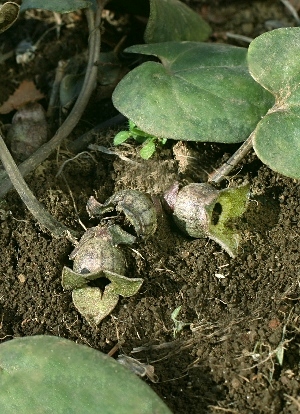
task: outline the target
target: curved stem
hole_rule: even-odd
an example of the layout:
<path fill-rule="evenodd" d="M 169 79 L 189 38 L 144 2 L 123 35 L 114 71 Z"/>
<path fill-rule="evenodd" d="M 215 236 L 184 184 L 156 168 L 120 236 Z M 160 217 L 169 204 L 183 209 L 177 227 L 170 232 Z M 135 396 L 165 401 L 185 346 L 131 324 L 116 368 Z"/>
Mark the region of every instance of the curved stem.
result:
<path fill-rule="evenodd" d="M 64 235 L 68 236 L 75 235 L 74 232 L 56 220 L 42 205 L 36 198 L 27 185 L 12 157 L 4 141 L 1 130 L 0 133 L 0 157 L 4 167 L 11 180 L 12 183 L 22 200 L 41 226 L 48 229 L 54 237 L 60 237 Z"/>
<path fill-rule="evenodd" d="M 100 49 L 100 25 L 102 8 L 99 0 L 99 7 L 95 15 L 90 9 L 86 13 L 88 22 L 90 35 L 89 42 L 89 57 L 88 64 L 82 89 L 78 98 L 70 114 L 51 140 L 40 148 L 18 168 L 5 144 L 1 130 L 0 133 L 0 158 L 9 178 L 6 178 L 6 184 L 1 182 L 0 196 L 4 196 L 13 184 L 24 203 L 42 227 L 46 227 L 54 237 L 60 237 L 65 235 L 71 239 L 76 234 L 55 219 L 51 215 L 36 198 L 27 185 L 22 175 L 24 175 L 31 171 L 49 156 L 66 136 L 71 132 L 80 119 L 96 84 L 97 72 L 97 68 L 96 63 L 99 57 Z"/>
<path fill-rule="evenodd" d="M 253 145 L 252 141 L 253 135 L 253 131 L 237 151 L 219 168 L 212 173 L 209 177 L 208 182 L 219 183 L 228 176 L 228 175 L 232 170 L 245 156 L 251 149 Z"/>
<path fill-rule="evenodd" d="M 71 112 L 64 122 L 52 138 L 52 139 L 42 146 L 33 154 L 19 166 L 19 170 L 22 176 L 25 176 L 32 171 L 48 157 L 71 132 L 79 121 L 84 111 L 92 93 L 96 85 L 97 73 L 97 62 L 99 59 L 101 38 L 100 29 L 101 15 L 103 6 L 103 2 L 98 2 L 98 8 L 95 14 L 89 9 L 87 9 L 86 13 L 89 29 L 89 54 L 88 63 L 83 85 L 77 100 Z M 5 177 L 0 184 L 0 198 L 4 197 L 8 191 L 13 187 L 9 177 Z"/>

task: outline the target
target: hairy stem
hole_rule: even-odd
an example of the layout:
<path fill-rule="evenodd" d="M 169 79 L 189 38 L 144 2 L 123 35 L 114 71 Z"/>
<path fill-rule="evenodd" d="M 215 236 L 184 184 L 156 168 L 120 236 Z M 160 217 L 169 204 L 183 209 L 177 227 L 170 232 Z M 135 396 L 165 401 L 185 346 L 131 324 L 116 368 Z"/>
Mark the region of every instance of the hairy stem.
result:
<path fill-rule="evenodd" d="M 103 2 L 98 2 L 98 8 L 95 14 L 89 9 L 87 9 L 86 13 L 89 29 L 89 55 L 87 68 L 82 88 L 77 100 L 71 112 L 64 122 L 51 139 L 51 140 L 42 146 L 18 167 L 21 175 L 25 176 L 32 171 L 46 159 L 61 143 L 72 131 L 80 119 L 84 111 L 92 93 L 96 85 L 97 73 L 98 70 L 97 65 L 99 58 L 101 39 L 100 30 L 101 14 L 103 6 Z M 0 198 L 3 198 L 12 187 L 12 183 L 7 175 L 0 183 Z"/>
<path fill-rule="evenodd" d="M 244 142 L 240 147 L 221 167 L 216 170 L 211 174 L 210 175 L 208 181 L 211 182 L 215 183 L 219 183 L 228 176 L 228 175 L 232 170 L 245 156 L 251 149 L 253 145 L 252 141 L 253 135 L 253 131 L 250 135 Z"/>

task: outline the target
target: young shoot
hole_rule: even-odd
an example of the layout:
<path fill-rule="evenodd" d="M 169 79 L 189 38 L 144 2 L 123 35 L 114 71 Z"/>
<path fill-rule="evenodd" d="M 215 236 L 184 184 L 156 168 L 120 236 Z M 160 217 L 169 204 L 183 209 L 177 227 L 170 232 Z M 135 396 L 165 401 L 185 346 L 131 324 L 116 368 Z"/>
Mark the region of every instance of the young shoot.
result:
<path fill-rule="evenodd" d="M 182 306 L 178 306 L 173 312 L 172 311 L 171 318 L 174 324 L 173 330 L 173 334 L 174 338 L 186 327 L 191 325 L 191 323 L 184 322 L 180 320 L 177 319 L 178 316 L 181 310 Z"/>
<path fill-rule="evenodd" d="M 125 142 L 128 138 L 133 138 L 137 143 L 143 145 L 139 152 L 141 157 L 144 159 L 149 159 L 155 152 L 156 148 L 160 145 L 164 145 L 168 140 L 164 138 L 159 138 L 149 134 L 141 130 L 129 119 L 129 127 L 128 131 L 121 131 L 115 136 L 114 141 L 114 146 L 119 145 Z"/>

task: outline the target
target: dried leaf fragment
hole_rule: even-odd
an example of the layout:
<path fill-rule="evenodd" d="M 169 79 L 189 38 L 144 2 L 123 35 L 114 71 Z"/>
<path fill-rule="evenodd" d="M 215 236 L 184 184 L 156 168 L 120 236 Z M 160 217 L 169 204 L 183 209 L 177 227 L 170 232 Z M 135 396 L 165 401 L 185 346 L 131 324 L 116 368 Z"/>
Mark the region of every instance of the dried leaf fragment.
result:
<path fill-rule="evenodd" d="M 14 110 L 16 110 L 28 103 L 37 101 L 43 99 L 44 95 L 37 89 L 33 81 L 24 80 L 15 91 L 8 99 L 7 101 L 3 103 L 0 107 L 0 114 L 6 114 Z"/>

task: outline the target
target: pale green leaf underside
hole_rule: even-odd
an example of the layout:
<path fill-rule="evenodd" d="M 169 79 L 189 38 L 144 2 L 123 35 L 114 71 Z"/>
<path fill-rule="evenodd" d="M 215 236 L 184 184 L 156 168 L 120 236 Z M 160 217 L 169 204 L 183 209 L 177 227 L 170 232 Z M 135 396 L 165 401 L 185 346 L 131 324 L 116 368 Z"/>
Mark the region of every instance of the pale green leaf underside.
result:
<path fill-rule="evenodd" d="M 126 50 L 134 53 L 151 54 L 158 57 L 163 63 L 147 62 L 138 67 L 125 76 L 114 91 L 113 98 L 114 104 L 118 110 L 130 119 L 142 130 L 157 137 L 179 140 L 221 142 L 230 143 L 243 142 L 253 130 L 261 118 L 273 104 L 274 100 L 272 96 L 251 78 L 247 68 L 246 57 L 247 49 L 227 45 L 192 42 L 168 42 L 159 44 L 134 46 Z"/>
<path fill-rule="evenodd" d="M 300 179 L 300 73 L 299 66 L 300 44 L 300 28 L 283 28 L 265 33 L 257 38 L 250 44 L 248 56 L 249 70 L 254 79 L 274 95 L 275 99 L 275 105 L 259 123 L 254 133 L 253 142 L 255 151 L 260 159 L 271 168 L 280 173 L 293 178 Z"/>
<path fill-rule="evenodd" d="M 208 24 L 202 19 L 200 15 L 196 13 L 183 3 L 177 0 L 150 0 L 150 15 L 144 35 L 145 43 L 154 43 L 170 41 L 180 41 L 184 40 L 195 41 L 204 41 L 209 37 L 211 30 Z"/>

